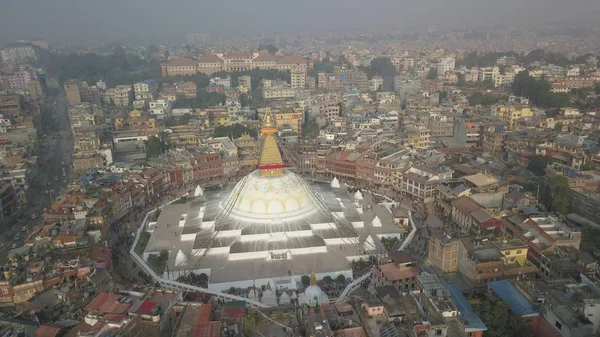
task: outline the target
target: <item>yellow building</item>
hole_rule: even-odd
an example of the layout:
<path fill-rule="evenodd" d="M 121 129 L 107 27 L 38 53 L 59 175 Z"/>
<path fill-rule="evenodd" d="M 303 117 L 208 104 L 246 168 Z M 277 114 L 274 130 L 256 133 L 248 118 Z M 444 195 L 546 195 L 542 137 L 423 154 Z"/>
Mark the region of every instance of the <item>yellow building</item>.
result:
<path fill-rule="evenodd" d="M 118 131 L 123 129 L 125 124 L 125 117 L 123 116 L 117 116 L 119 117 L 115 117 L 114 122 L 114 129 Z"/>
<path fill-rule="evenodd" d="M 431 140 L 430 130 L 424 127 L 418 127 L 410 126 L 405 128 L 405 133 L 401 137 L 405 145 L 411 145 L 416 148 L 425 149 L 429 148 Z"/>
<path fill-rule="evenodd" d="M 517 264 L 521 267 L 525 266 L 527 258 L 528 246 L 520 240 L 516 239 L 509 240 L 504 240 L 494 241 L 493 244 L 503 255 L 504 265 Z"/>
<path fill-rule="evenodd" d="M 277 127 L 280 129 L 286 125 L 288 125 L 296 133 L 300 134 L 302 130 L 302 123 L 304 114 L 301 108 L 295 108 L 293 109 L 289 109 L 276 112 L 274 116 Z"/>
<path fill-rule="evenodd" d="M 208 118 L 209 127 L 214 128 L 218 126 L 229 126 L 231 122 L 229 114 L 227 107 L 222 107 L 210 107 L 204 110 Z"/>
<path fill-rule="evenodd" d="M 140 118 L 142 114 L 141 111 L 138 110 L 134 110 L 130 112 L 129 115 L 130 118 Z"/>
<path fill-rule="evenodd" d="M 513 128 L 516 122 L 521 119 L 524 119 L 533 117 L 533 111 L 528 107 L 516 105 L 497 105 L 492 107 L 492 113 L 498 117 L 506 123 L 506 128 Z"/>
<path fill-rule="evenodd" d="M 235 144 L 238 150 L 239 166 L 256 166 L 258 163 L 258 147 L 256 139 L 247 134 L 244 134 L 239 138 L 235 140 Z"/>

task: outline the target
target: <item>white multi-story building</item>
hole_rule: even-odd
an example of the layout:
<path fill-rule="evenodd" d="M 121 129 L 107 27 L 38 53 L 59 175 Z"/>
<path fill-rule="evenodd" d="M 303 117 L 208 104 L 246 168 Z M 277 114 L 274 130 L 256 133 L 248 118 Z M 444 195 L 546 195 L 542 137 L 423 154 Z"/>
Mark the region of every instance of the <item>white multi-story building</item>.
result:
<path fill-rule="evenodd" d="M 215 77 L 210 79 L 210 84 L 213 85 L 218 86 L 222 86 L 225 88 L 231 88 L 231 77 L 223 78 L 217 77 Z"/>
<path fill-rule="evenodd" d="M 142 99 L 151 98 L 158 90 L 158 85 L 156 81 L 151 79 L 136 83 L 133 85 L 135 95 L 135 99 Z"/>
<path fill-rule="evenodd" d="M 369 81 L 369 90 L 372 91 L 376 91 L 380 90 L 383 86 L 384 81 L 382 77 L 380 76 L 375 76 L 370 80 Z"/>
<path fill-rule="evenodd" d="M 170 113 L 171 111 L 172 106 L 171 102 L 163 99 L 157 99 L 159 100 L 149 102 L 149 106 L 151 114 L 157 115 L 161 115 Z"/>
<path fill-rule="evenodd" d="M 6 48 L 0 51 L 0 56 L 3 62 L 8 63 L 13 63 L 21 61 L 28 59 L 36 59 L 36 52 L 32 47 L 28 46 L 23 47 L 14 47 Z"/>
<path fill-rule="evenodd" d="M 133 91 L 131 85 L 119 85 L 114 88 L 108 89 L 106 93 L 112 103 L 118 106 L 127 106 L 131 104 L 133 100 Z"/>
<path fill-rule="evenodd" d="M 484 81 L 489 80 L 493 81 L 495 77 L 496 76 L 500 74 L 500 70 L 499 67 L 495 66 L 493 67 L 484 67 L 479 69 L 479 81 Z"/>
<path fill-rule="evenodd" d="M 277 86 L 273 87 L 263 88 L 263 99 L 287 99 L 294 98 L 296 94 L 297 90 L 289 86 Z"/>
<path fill-rule="evenodd" d="M 28 90 L 29 82 L 37 78 L 35 71 L 31 69 L 27 69 L 20 71 L 16 72 L 8 77 L 9 83 L 10 88 L 14 90 Z"/>
<path fill-rule="evenodd" d="M 581 73 L 581 71 L 579 67 L 574 67 L 572 68 L 567 70 L 567 76 L 579 76 Z"/>
<path fill-rule="evenodd" d="M 505 74 L 501 74 L 499 73 L 495 74 L 493 79 L 494 85 L 495 88 L 499 87 L 503 85 L 511 84 L 514 80 L 515 76 L 515 72 L 506 72 Z"/>
<path fill-rule="evenodd" d="M 438 64 L 437 65 L 437 74 L 440 75 L 444 75 L 448 73 L 453 71 L 455 67 L 455 58 L 453 57 L 445 57 L 447 58 L 442 58 Z"/>
<path fill-rule="evenodd" d="M 296 67 L 290 71 L 291 79 L 291 87 L 294 89 L 300 88 L 300 89 L 305 87 L 306 85 L 306 68 L 304 67 Z"/>
<path fill-rule="evenodd" d="M 400 173 L 401 177 L 401 194 L 410 195 L 424 201 L 426 203 L 434 200 L 437 193 L 437 187 L 440 182 L 450 179 L 452 175 L 452 170 L 442 171 L 442 172 L 433 170 L 420 166 L 414 166 L 402 173 Z"/>

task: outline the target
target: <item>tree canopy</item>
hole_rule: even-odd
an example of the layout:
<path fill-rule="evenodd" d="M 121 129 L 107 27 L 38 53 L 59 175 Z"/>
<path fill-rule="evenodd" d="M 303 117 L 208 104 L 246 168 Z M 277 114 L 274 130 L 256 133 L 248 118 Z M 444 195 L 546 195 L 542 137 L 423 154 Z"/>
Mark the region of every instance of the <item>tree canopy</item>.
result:
<path fill-rule="evenodd" d="M 187 113 L 181 116 L 171 116 L 165 119 L 164 122 L 164 126 L 168 128 L 169 127 L 181 125 L 187 125 L 193 117 L 191 114 Z"/>
<path fill-rule="evenodd" d="M 436 67 L 431 67 L 427 75 L 427 79 L 429 79 L 433 80 L 437 79 L 438 74 L 437 69 Z"/>
<path fill-rule="evenodd" d="M 389 58 L 385 57 L 377 57 L 372 60 L 369 67 L 364 70 L 369 78 L 371 78 L 375 75 L 378 75 L 382 77 L 384 81 L 383 87 L 382 89 L 386 91 L 391 91 L 394 87 L 394 77 L 396 74 L 396 69 Z"/>
<path fill-rule="evenodd" d="M 568 102 L 569 96 L 568 94 L 558 94 L 550 92 L 551 86 L 549 82 L 543 78 L 538 80 L 531 76 L 528 71 L 522 71 L 516 75 L 512 85 L 513 94 L 517 96 L 527 97 L 533 105 L 545 108 L 560 108 L 566 106 Z"/>
<path fill-rule="evenodd" d="M 316 138 L 319 134 L 320 129 L 318 124 L 315 118 L 310 118 L 307 123 L 303 125 L 302 132 L 303 137 L 307 138 L 312 139 Z"/>
<path fill-rule="evenodd" d="M 536 62 L 541 62 L 555 65 L 565 67 L 571 64 L 575 64 L 569 58 L 559 53 L 551 52 L 547 52 L 542 49 L 536 49 L 528 53 L 523 59 L 523 64 L 530 64 Z"/>
<path fill-rule="evenodd" d="M 151 158 L 160 156 L 160 155 L 164 154 L 167 149 L 167 145 L 164 138 L 164 134 L 159 134 L 159 136 L 151 136 L 147 138 L 149 139 L 144 141 L 146 152 L 147 158 Z"/>
<path fill-rule="evenodd" d="M 571 191 L 569 187 L 569 182 L 567 177 L 560 175 L 554 175 L 550 181 L 550 185 L 552 201 L 552 210 L 562 215 L 566 215 L 569 214 L 571 197 Z"/>
<path fill-rule="evenodd" d="M 238 123 L 230 125 L 226 126 L 216 126 L 214 132 L 214 137 L 231 137 L 235 139 L 240 137 L 246 133 L 255 138 L 257 137 L 257 130 L 249 128 Z"/>
<path fill-rule="evenodd" d="M 277 47 L 271 44 L 267 44 L 265 45 L 260 45 L 258 49 L 261 50 L 267 50 L 270 54 L 274 54 L 278 52 L 279 50 Z"/>
<path fill-rule="evenodd" d="M 600 250 L 600 229 L 586 225 L 584 225 L 582 229 L 581 238 L 581 251 L 584 252 L 592 253 Z"/>
<path fill-rule="evenodd" d="M 516 315 L 512 313 L 508 304 L 499 300 L 494 302 L 490 301 L 484 301 L 482 304 L 479 315 L 488 328 L 484 333 L 484 337 L 520 337 L 530 335 L 529 326 Z"/>
<path fill-rule="evenodd" d="M 93 53 L 83 54 L 73 54 L 65 55 L 50 53 L 44 63 L 49 74 L 58 78 L 61 84 L 70 79 L 77 79 L 94 83 L 99 80 L 115 74 L 121 74 L 136 71 L 141 67 L 150 64 L 136 55 L 126 53 L 121 47 L 116 47 L 111 54 L 105 55 L 101 55 Z"/>
<path fill-rule="evenodd" d="M 173 108 L 184 108 L 203 109 L 207 108 L 211 106 L 216 106 L 220 105 L 225 104 L 226 96 L 223 94 L 211 92 L 203 92 L 198 93 L 196 98 L 186 98 L 182 96 L 178 96 L 175 102 L 173 102 Z"/>
<path fill-rule="evenodd" d="M 548 157 L 540 155 L 535 155 L 529 160 L 527 168 L 529 170 L 533 173 L 538 176 L 542 176 L 545 174 L 545 170 L 547 166 L 550 161 Z"/>
<path fill-rule="evenodd" d="M 334 71 L 334 63 L 328 58 L 324 58 L 322 61 L 318 61 L 314 62 L 313 69 L 309 70 L 309 75 L 314 76 L 319 73 L 323 72 L 324 73 L 330 73 Z"/>
<path fill-rule="evenodd" d="M 488 106 L 491 105 L 498 103 L 499 101 L 503 99 L 507 100 L 509 98 L 505 97 L 498 97 L 494 95 L 480 92 L 476 90 L 469 98 L 469 103 L 471 106 L 478 105 Z"/>

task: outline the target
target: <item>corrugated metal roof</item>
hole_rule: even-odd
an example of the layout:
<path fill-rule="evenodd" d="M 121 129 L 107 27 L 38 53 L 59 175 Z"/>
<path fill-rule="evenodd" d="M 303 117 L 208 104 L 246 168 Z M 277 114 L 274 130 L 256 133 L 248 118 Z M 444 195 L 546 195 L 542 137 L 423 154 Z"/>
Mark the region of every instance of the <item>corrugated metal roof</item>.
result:
<path fill-rule="evenodd" d="M 483 322 L 480 317 L 476 315 L 473 308 L 461 291 L 457 284 L 450 284 L 445 286 L 449 293 L 451 298 L 458 310 L 460 315 L 460 319 L 464 322 L 465 326 L 465 332 L 482 331 L 487 331 L 487 326 Z"/>
<path fill-rule="evenodd" d="M 501 280 L 499 281 L 494 281 L 489 283 L 489 286 L 498 297 L 508 304 L 513 312 L 522 317 L 526 317 L 537 316 L 540 314 L 534 310 L 532 305 L 509 281 L 505 280 Z"/>

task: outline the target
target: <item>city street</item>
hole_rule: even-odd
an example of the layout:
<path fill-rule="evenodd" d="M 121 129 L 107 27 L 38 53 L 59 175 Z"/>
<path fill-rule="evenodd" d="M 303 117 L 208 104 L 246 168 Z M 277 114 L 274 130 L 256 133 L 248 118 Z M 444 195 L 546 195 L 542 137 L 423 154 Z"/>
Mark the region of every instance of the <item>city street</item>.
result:
<path fill-rule="evenodd" d="M 45 207 L 49 208 L 64 186 L 68 184 L 72 174 L 71 157 L 73 149 L 67 106 L 63 96 L 55 97 L 49 97 L 45 104 L 53 108 L 43 112 L 36 128 L 38 132 L 38 140 L 37 166 L 31 168 L 28 200 L 28 204 L 23 217 L 19 219 L 18 223 L 8 228 L 0 240 L 0 262 L 5 262 L 6 255 L 11 248 L 14 236 L 18 233 L 22 233 L 22 237 L 18 243 L 18 247 L 36 225 L 40 225 L 42 221 L 41 216 Z M 67 183 L 63 182 L 63 166 L 65 170 Z M 26 231 L 23 226 L 27 226 Z M 62 165 L 63 160 L 65 165 Z"/>
<path fill-rule="evenodd" d="M 60 193 L 61 188 L 65 186 L 62 168 L 64 167 L 67 177 L 67 183 L 72 171 L 71 166 L 71 157 L 73 149 L 67 105 L 63 97 L 59 96 L 60 97 L 48 98 L 47 105 L 52 107 L 51 111 L 43 112 L 40 121 L 39 129 L 42 137 L 38 139 L 40 145 L 39 148 L 37 173 L 31 182 L 29 203 L 30 217 L 34 215 L 39 217 L 44 208 L 49 207 L 53 201 Z M 48 194 L 44 193 L 48 190 Z"/>

